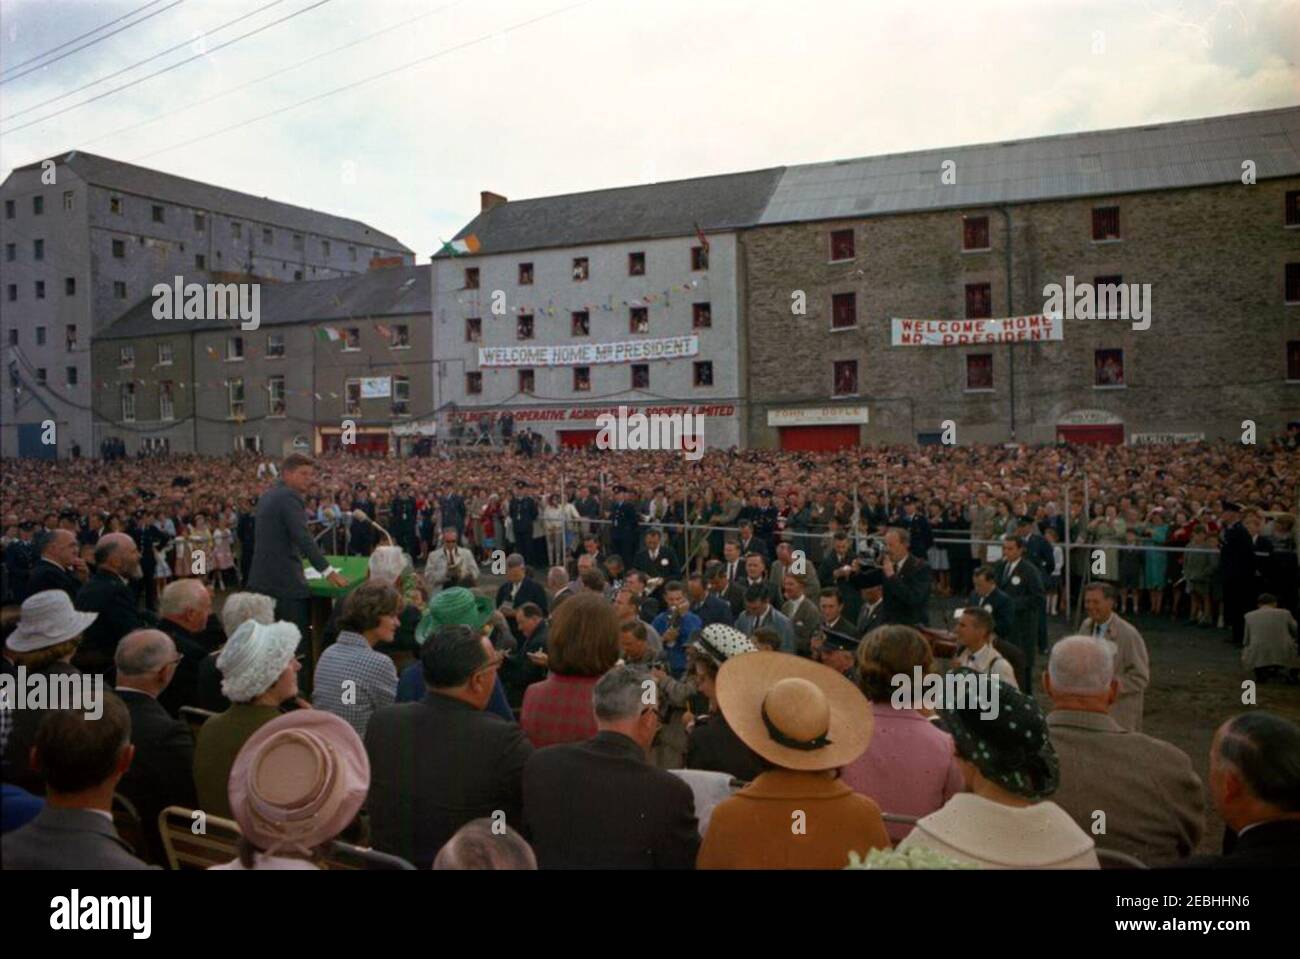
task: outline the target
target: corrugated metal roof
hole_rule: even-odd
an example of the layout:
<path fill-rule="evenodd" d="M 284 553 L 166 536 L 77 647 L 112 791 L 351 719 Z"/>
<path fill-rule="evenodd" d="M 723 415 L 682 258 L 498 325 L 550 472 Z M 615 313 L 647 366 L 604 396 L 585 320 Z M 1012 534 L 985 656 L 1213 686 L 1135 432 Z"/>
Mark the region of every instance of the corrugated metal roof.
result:
<path fill-rule="evenodd" d="M 411 249 L 392 236 L 354 219 L 334 215 L 197 181 L 78 150 L 53 157 L 57 164 L 65 164 L 81 178 L 95 185 L 205 210 L 218 211 L 242 219 L 258 221 L 362 244 L 414 253 Z M 18 169 L 39 168 L 39 161 Z"/>
<path fill-rule="evenodd" d="M 576 246 L 638 238 L 676 237 L 694 233 L 697 225 L 704 231 L 730 230 L 756 223 L 781 174 L 780 167 L 752 172 L 713 176 L 509 202 L 481 213 L 456 235 L 458 239 L 473 233 L 481 243 L 480 255 L 550 247 Z"/>
<path fill-rule="evenodd" d="M 759 221 L 761 225 L 812 220 L 1037 201 L 1241 182 L 1243 160 L 1255 161 L 1257 179 L 1300 175 L 1300 106 L 1281 109 L 1171 123 L 930 150 L 787 167 Z M 945 161 L 953 161 L 956 183 L 943 184 L 941 174 Z"/>
<path fill-rule="evenodd" d="M 288 283 L 261 282 L 259 295 L 260 328 L 322 321 L 428 313 L 431 309 L 430 268 L 428 264 L 377 270 L 346 277 Z M 154 299 L 152 295 L 131 308 L 95 339 L 102 340 L 239 328 L 239 320 L 203 319 L 158 320 L 153 317 Z M 186 276 L 187 282 L 224 282 L 204 273 Z"/>

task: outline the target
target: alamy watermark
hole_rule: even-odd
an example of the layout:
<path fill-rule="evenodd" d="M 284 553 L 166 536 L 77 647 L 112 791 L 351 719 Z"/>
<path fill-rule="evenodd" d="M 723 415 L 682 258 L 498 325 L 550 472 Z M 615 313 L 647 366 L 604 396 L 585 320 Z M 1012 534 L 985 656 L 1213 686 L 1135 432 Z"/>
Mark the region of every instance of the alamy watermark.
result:
<path fill-rule="evenodd" d="M 890 702 L 894 709 L 934 710 L 941 709 L 959 710 L 973 708 L 980 709 L 980 719 L 993 719 L 998 717 L 1000 678 L 997 674 L 968 672 L 926 673 L 918 664 L 911 674 L 899 673 L 891 677 L 892 692 Z"/>
<path fill-rule="evenodd" d="M 10 710 L 25 709 L 82 711 L 88 720 L 97 720 L 103 716 L 103 675 L 48 673 L 41 671 L 28 672 L 25 666 L 19 664 L 15 674 L 0 674 L 0 708 Z"/>
<path fill-rule="evenodd" d="M 183 277 L 177 275 L 171 285 L 161 282 L 154 285 L 151 292 L 155 298 L 152 314 L 155 319 L 163 320 L 184 319 L 208 320 L 219 319 L 239 319 L 243 331 L 257 330 L 260 325 L 260 283 L 201 284 L 197 283 L 184 283 Z"/>
<path fill-rule="evenodd" d="M 1067 275 L 1064 287 L 1054 282 L 1043 287 L 1044 300 L 1043 315 L 1072 320 L 1108 319 L 1131 320 L 1133 331 L 1149 330 L 1151 319 L 1151 284 L 1123 283 L 1076 283 L 1073 275 Z"/>
<path fill-rule="evenodd" d="M 600 430 L 595 440 L 598 450 L 681 450 L 687 460 L 696 461 L 702 458 L 704 449 L 703 442 L 704 416 L 696 413 L 629 413 L 629 407 L 620 404 L 617 414 L 604 413 L 595 418 Z"/>

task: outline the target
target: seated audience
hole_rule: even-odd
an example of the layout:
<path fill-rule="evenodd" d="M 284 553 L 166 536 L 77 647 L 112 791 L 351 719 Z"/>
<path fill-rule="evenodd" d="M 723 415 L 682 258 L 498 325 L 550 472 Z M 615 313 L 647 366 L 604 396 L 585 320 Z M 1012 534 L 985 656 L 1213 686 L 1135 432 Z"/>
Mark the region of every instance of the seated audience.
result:
<path fill-rule="evenodd" d="M 49 589 L 59 589 L 65 591 L 73 601 L 88 577 L 87 565 L 80 559 L 77 536 L 68 529 L 56 529 L 38 534 L 33 541 L 34 550 L 39 558 L 28 574 L 24 598 Z"/>
<path fill-rule="evenodd" d="M 510 706 L 515 710 L 521 707 L 524 694 L 529 686 L 544 679 L 546 675 L 546 667 L 538 662 L 539 654 L 546 654 L 549 637 L 545 614 L 535 603 L 527 602 L 519 607 L 516 617 L 517 628 L 523 640 L 519 647 L 512 651 L 503 663 L 500 674 Z"/>
<path fill-rule="evenodd" d="M 45 805 L 44 800 L 15 785 L 8 783 L 0 783 L 0 833 L 7 833 L 17 829 L 34 819 Z M 0 862 L 1 869 L 4 862 Z"/>
<path fill-rule="evenodd" d="M 433 863 L 433 870 L 535 870 L 539 867 L 531 847 L 518 832 L 502 826 L 497 828 L 491 818 L 479 818 L 463 825 L 440 850 Z"/>
<path fill-rule="evenodd" d="M 734 656 L 757 651 L 757 647 L 740 631 L 728 625 L 716 623 L 704 627 L 698 635 L 690 656 L 690 668 L 696 690 L 707 699 L 709 706 L 707 714 L 695 718 L 690 728 L 684 762 L 685 768 L 725 772 L 744 783 L 752 782 L 766 767 L 764 761 L 738 737 L 719 708 L 716 685 L 718 672 L 723 663 Z"/>
<path fill-rule="evenodd" d="M 879 807 L 870 799 L 857 794 L 835 776 L 835 770 L 853 761 L 866 749 L 872 734 L 872 714 L 867 700 L 847 679 L 820 663 L 784 653 L 759 651 L 726 659 L 717 675 L 717 697 L 721 711 L 737 736 L 770 767 L 748 785 L 715 807 L 697 859 L 698 868 L 839 869 L 848 865 L 850 851 L 864 855 L 872 848 L 890 848 Z"/>
<path fill-rule="evenodd" d="M 371 775 L 366 751 L 354 728 L 336 715 L 320 710 L 300 710 L 282 715 L 260 727 L 242 747 L 229 774 L 229 804 L 242 832 L 237 860 L 210 868 L 221 870 L 319 870 L 333 840 L 351 824 L 365 802 Z"/>
<path fill-rule="evenodd" d="M 358 586 L 344 598 L 339 622 L 340 630 L 336 641 L 322 652 L 314 674 L 313 689 L 313 707 L 334 713 L 350 723 L 360 736 L 364 736 L 369 719 L 376 710 L 394 702 L 398 678 L 393 660 L 374 649 L 377 645 L 392 642 L 398 627 L 402 600 L 395 587 L 367 581 Z"/>
<path fill-rule="evenodd" d="M 175 676 L 163 692 L 158 702 L 173 716 L 178 716 L 180 706 L 194 706 L 198 704 L 198 677 L 201 664 L 207 657 L 210 650 L 203 638 L 212 605 L 212 595 L 200 579 L 184 578 L 170 583 L 163 589 L 160 600 L 158 628 L 172 639 L 181 658 L 175 670 Z"/>
<path fill-rule="evenodd" d="M 154 625 L 152 614 L 142 613 L 132 583 L 142 577 L 139 548 L 131 537 L 123 532 L 110 532 L 99 538 L 94 551 L 94 572 L 78 592 L 74 603 L 78 610 L 100 614 L 87 632 L 76 656 L 78 668 L 86 672 L 97 673 L 111 672 L 114 651 L 119 640 L 129 632 Z"/>
<path fill-rule="evenodd" d="M 428 638 L 439 628 L 449 625 L 464 625 L 490 638 L 494 631 L 492 603 L 485 598 L 478 596 L 465 587 L 448 587 L 439 592 L 427 606 L 416 632 L 418 642 L 427 645 Z M 425 698 L 426 687 L 422 662 L 418 661 L 406 667 L 399 680 L 396 701 L 400 703 L 419 702 Z M 515 718 L 498 675 L 486 710 L 512 722 Z"/>
<path fill-rule="evenodd" d="M 251 619 L 264 625 L 275 623 L 275 600 L 267 595 L 249 592 L 236 592 L 226 597 L 219 618 L 223 635 L 227 640 L 245 622 Z M 197 704 L 199 708 L 218 713 L 229 708 L 230 702 L 221 691 L 222 677 L 217 664 L 221 651 L 224 647 L 224 643 L 206 657 L 200 665 L 197 683 Z"/>
<path fill-rule="evenodd" d="M 619 660 L 619 619 L 609 603 L 593 593 L 584 592 L 569 598 L 552 616 L 549 628 L 548 655 L 549 674 L 546 679 L 529 686 L 524 693 L 520 724 L 529 741 L 537 748 L 568 742 L 582 742 L 595 736 L 597 731 L 591 697 L 595 683 Z"/>
<path fill-rule="evenodd" d="M 1014 664 L 1007 659 L 995 645 L 993 615 L 979 605 L 963 608 L 956 624 L 955 635 L 960 646 L 957 656 L 953 660 L 953 668 L 964 667 L 976 672 L 996 675 L 1004 685 L 1020 688 Z"/>

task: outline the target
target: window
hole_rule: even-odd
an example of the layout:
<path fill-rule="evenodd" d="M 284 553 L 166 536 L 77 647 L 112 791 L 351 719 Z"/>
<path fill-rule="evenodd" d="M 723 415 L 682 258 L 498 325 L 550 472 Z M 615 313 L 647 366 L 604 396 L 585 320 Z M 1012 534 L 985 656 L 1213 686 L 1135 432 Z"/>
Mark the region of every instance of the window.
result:
<path fill-rule="evenodd" d="M 65 211 L 72 211 L 74 208 L 74 191 L 65 191 L 63 194 L 63 207 Z"/>
<path fill-rule="evenodd" d="M 589 392 L 591 389 L 591 378 L 590 367 L 586 366 L 577 366 L 573 368 L 573 390 L 576 392 Z"/>
<path fill-rule="evenodd" d="M 252 436 L 238 436 L 234 437 L 234 448 L 235 452 L 250 452 L 259 453 L 261 450 L 260 435 L 254 435 Z"/>
<path fill-rule="evenodd" d="M 5 247 L 6 255 L 6 262 L 14 262 L 16 259 L 16 244 L 12 243 L 7 243 Z"/>
<path fill-rule="evenodd" d="M 76 282 L 75 277 L 67 277 L 65 280 L 65 295 L 70 296 L 76 296 Z"/>
<path fill-rule="evenodd" d="M 530 394 L 535 391 L 535 371 L 531 369 L 522 369 L 518 371 L 518 392 L 523 393 Z"/>
<path fill-rule="evenodd" d="M 974 354 L 966 356 L 966 391 L 993 391 L 993 379 L 992 354 Z"/>
<path fill-rule="evenodd" d="M 33 199 L 33 215 L 43 215 L 44 204 L 44 200 L 42 196 L 35 196 Z"/>
<path fill-rule="evenodd" d="M 195 265 L 196 269 L 202 270 L 206 269 L 206 258 L 204 254 L 195 254 Z"/>
<path fill-rule="evenodd" d="M 120 384 L 119 389 L 121 412 L 121 418 L 123 422 L 135 422 L 135 396 L 136 384 L 132 382 Z"/>
<path fill-rule="evenodd" d="M 231 230 L 232 238 L 237 239 L 242 239 L 242 224 L 237 221 L 231 221 Z"/>
<path fill-rule="evenodd" d="M 111 240 L 112 258 L 124 258 L 125 252 L 125 244 L 123 240 L 119 239 L 115 239 Z"/>
<path fill-rule="evenodd" d="M 405 324 L 400 324 L 389 327 L 390 348 L 395 349 L 410 349 L 409 330 L 409 325 Z"/>
<path fill-rule="evenodd" d="M 44 259 L 44 239 L 33 239 L 33 259 L 39 261 Z"/>
<path fill-rule="evenodd" d="M 13 328 L 8 331 L 8 341 L 10 346 L 18 346 L 19 334 L 17 328 Z"/>
<path fill-rule="evenodd" d="M 123 211 L 122 200 L 119 196 L 110 196 L 110 211 L 112 214 L 121 215 Z"/>
<path fill-rule="evenodd" d="M 518 285 L 533 285 L 533 265 L 530 261 L 529 263 L 520 263 L 518 266 Z"/>
<path fill-rule="evenodd" d="M 1289 304 L 1300 303 L 1300 262 L 1287 263 L 1285 269 L 1285 302 Z"/>
<path fill-rule="evenodd" d="M 78 383 L 78 368 L 74 366 L 65 367 L 65 383 L 69 386 L 76 386 Z"/>
<path fill-rule="evenodd" d="M 1092 240 L 1097 241 L 1120 240 L 1119 206 L 1097 207 L 1092 210 Z"/>
<path fill-rule="evenodd" d="M 321 240 L 322 257 L 327 258 L 331 256 L 331 243 L 327 240 Z"/>
<path fill-rule="evenodd" d="M 120 300 L 125 300 L 127 297 L 127 287 L 125 281 L 114 281 L 113 288 L 114 298 Z"/>
<path fill-rule="evenodd" d="M 135 350 L 133 345 L 121 346 L 119 352 L 119 369 L 132 369 L 135 365 Z"/>
<path fill-rule="evenodd" d="M 152 221 L 158 223 L 165 223 L 165 208 L 161 205 L 152 205 Z"/>
<path fill-rule="evenodd" d="M 855 257 L 855 240 L 854 229 L 835 230 L 830 233 L 830 260 L 835 261 L 850 260 Z"/>
<path fill-rule="evenodd" d="M 45 282 L 37 280 L 34 285 L 35 291 L 35 299 L 45 299 Z"/>
<path fill-rule="evenodd" d="M 1294 381 L 1300 382 L 1300 340 L 1292 340 L 1287 342 L 1286 363 L 1287 361 L 1287 380 Z"/>
<path fill-rule="evenodd" d="M 410 380 L 408 376 L 398 375 L 393 378 L 393 397 L 392 410 L 394 416 L 410 416 Z"/>
<path fill-rule="evenodd" d="M 345 382 L 345 413 L 348 415 L 360 415 L 361 411 L 361 386 L 359 380 L 353 379 Z"/>
<path fill-rule="evenodd" d="M 1121 275 L 1094 276 L 1093 287 L 1095 298 L 1095 314 L 1099 319 L 1114 318 L 1123 318 L 1127 309 L 1127 288 L 1123 286 L 1123 280 Z"/>
<path fill-rule="evenodd" d="M 159 384 L 159 418 L 163 421 L 170 421 L 174 420 L 173 385 L 172 381 L 161 381 Z"/>
<path fill-rule="evenodd" d="M 195 231 L 200 232 L 204 231 L 206 227 L 206 217 L 204 213 L 196 212 L 193 217 Z"/>
<path fill-rule="evenodd" d="M 650 381 L 649 364 L 631 364 L 631 389 L 649 389 Z"/>
<path fill-rule="evenodd" d="M 13 219 L 15 215 L 15 201 L 11 199 L 5 201 L 5 213 L 6 219 Z"/>
<path fill-rule="evenodd" d="M 833 393 L 837 396 L 849 396 L 858 394 L 858 365 L 856 360 L 843 360 L 833 362 Z"/>
<path fill-rule="evenodd" d="M 469 395 L 478 395 L 482 393 L 482 373 L 477 371 L 466 373 L 466 393 Z"/>
<path fill-rule="evenodd" d="M 856 294 L 852 292 L 832 294 L 832 330 L 849 329 L 857 326 L 856 305 Z"/>
<path fill-rule="evenodd" d="M 628 258 L 628 272 L 630 276 L 641 276 L 645 275 L 645 252 L 631 252 Z"/>
<path fill-rule="evenodd" d="M 348 252 L 349 258 L 351 262 L 357 262 L 357 252 L 355 246 L 348 246 Z"/>
<path fill-rule="evenodd" d="M 293 234 L 292 239 L 292 246 L 295 251 L 304 251 L 304 237 L 300 234 Z"/>
<path fill-rule="evenodd" d="M 237 377 L 227 380 L 228 394 L 228 416 L 232 419 L 242 420 L 245 416 L 245 401 L 244 382 L 243 378 Z"/>
<path fill-rule="evenodd" d="M 1100 388 L 1125 387 L 1123 349 L 1100 349 L 1095 351 L 1094 365 L 1095 369 L 1094 386 Z"/>
<path fill-rule="evenodd" d="M 693 363 L 693 382 L 695 387 L 707 387 L 713 385 L 713 367 L 711 361 L 698 361 Z"/>
<path fill-rule="evenodd" d="M 36 368 L 36 383 L 40 386 L 45 386 L 47 383 L 47 372 L 46 368 Z"/>
<path fill-rule="evenodd" d="M 991 285 L 987 283 L 965 284 L 965 319 L 991 318 L 992 314 L 991 295 Z"/>
<path fill-rule="evenodd" d="M 1285 195 L 1285 222 L 1286 226 L 1300 226 L 1300 190 L 1295 191 L 1288 191 Z"/>
<path fill-rule="evenodd" d="M 173 345 L 169 342 L 162 342 L 157 344 L 157 364 L 160 366 L 168 366 L 172 365 L 174 360 Z"/>
<path fill-rule="evenodd" d="M 263 228 L 262 233 L 262 241 L 263 245 L 269 246 L 273 245 L 274 236 L 272 228 Z"/>
<path fill-rule="evenodd" d="M 299 281 L 303 280 L 303 272 L 300 270 L 294 270 L 294 280 Z"/>
<path fill-rule="evenodd" d="M 691 271 L 704 271 L 709 269 L 709 258 L 708 249 L 702 246 L 693 246 L 691 249 Z"/>
<path fill-rule="evenodd" d="M 964 217 L 962 236 L 963 250 L 968 251 L 990 250 L 989 218 L 985 216 L 979 217 Z"/>
<path fill-rule="evenodd" d="M 38 346 L 44 346 L 46 343 L 46 327 L 42 326 L 37 326 L 35 329 L 35 344 Z"/>
<path fill-rule="evenodd" d="M 465 342 L 477 343 L 481 342 L 482 335 L 481 318 L 475 317 L 465 319 Z"/>
<path fill-rule="evenodd" d="M 283 358 L 285 355 L 285 337 L 283 333 L 269 333 L 267 337 L 266 346 L 266 354 L 267 358 Z"/>
<path fill-rule="evenodd" d="M 629 310 L 630 332 L 634 334 L 640 334 L 649 332 L 649 321 L 648 308 L 644 307 L 631 307 Z"/>
<path fill-rule="evenodd" d="M 476 267 L 464 269 L 464 289 L 478 289 L 480 285 L 480 270 Z"/>
<path fill-rule="evenodd" d="M 353 327 L 351 328 L 346 328 L 344 332 L 343 347 L 344 351 L 360 351 L 360 339 L 359 328 Z"/>
<path fill-rule="evenodd" d="M 516 326 L 516 332 L 517 340 L 531 340 L 534 336 L 534 318 L 533 314 L 522 314 L 517 317 Z"/>
<path fill-rule="evenodd" d="M 17 297 L 17 284 L 8 284 L 8 301 L 16 301 Z"/>
<path fill-rule="evenodd" d="M 692 328 L 697 329 L 711 328 L 711 304 L 707 302 L 693 304 Z"/>
<path fill-rule="evenodd" d="M 571 313 L 571 335 L 576 337 L 590 335 L 590 319 L 588 311 L 575 311 Z"/>
<path fill-rule="evenodd" d="M 572 279 L 576 282 L 586 281 L 589 277 L 589 260 L 585 257 L 573 258 L 572 273 Z"/>
<path fill-rule="evenodd" d="M 65 338 L 66 350 L 71 351 L 77 349 L 78 337 L 77 326 L 75 323 L 65 325 Z"/>
<path fill-rule="evenodd" d="M 228 361 L 239 361 L 244 359 L 244 342 L 242 336 L 229 336 L 227 342 L 225 359 Z"/>
<path fill-rule="evenodd" d="M 268 417 L 284 417 L 286 413 L 286 400 L 285 377 L 281 375 L 269 376 L 267 383 L 268 399 Z"/>

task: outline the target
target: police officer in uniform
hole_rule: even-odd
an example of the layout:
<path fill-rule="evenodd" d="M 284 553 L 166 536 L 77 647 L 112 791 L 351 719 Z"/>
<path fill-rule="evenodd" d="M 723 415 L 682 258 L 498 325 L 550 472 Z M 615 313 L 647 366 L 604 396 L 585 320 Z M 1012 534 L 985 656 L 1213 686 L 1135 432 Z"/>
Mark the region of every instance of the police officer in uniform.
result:
<path fill-rule="evenodd" d="M 418 556 L 416 523 L 418 515 L 416 502 L 410 491 L 410 483 L 402 480 L 399 484 L 399 493 L 391 502 L 389 510 L 391 528 L 390 532 L 396 545 L 411 556 Z"/>
<path fill-rule="evenodd" d="M 774 555 L 776 544 L 775 540 L 779 517 L 779 510 L 772 502 L 772 491 L 767 488 L 763 488 L 758 491 L 760 503 L 755 512 L 753 519 L 754 536 L 767 544 L 768 557 Z"/>
<path fill-rule="evenodd" d="M 537 554 L 537 542 L 545 549 L 545 538 L 534 538 L 534 525 L 538 519 L 539 511 L 536 499 L 526 491 L 530 485 L 525 481 L 520 479 L 516 484 L 516 494 L 511 500 L 510 513 L 516 544 L 517 551 L 523 555 L 529 565 L 535 568 L 541 568 L 546 566 L 547 557 L 543 554 L 539 560 Z"/>
<path fill-rule="evenodd" d="M 616 501 L 611 511 L 613 552 L 623 558 L 625 563 L 632 563 L 637 553 L 639 534 L 639 514 L 635 505 L 628 500 L 626 487 L 620 485 L 614 487 Z"/>
<path fill-rule="evenodd" d="M 349 534 L 348 555 L 368 556 L 372 550 L 375 543 L 376 534 L 373 526 L 366 522 L 360 522 L 354 518 L 349 525 Z M 350 505 L 351 510 L 362 510 L 372 521 L 375 516 L 375 504 L 370 498 L 366 484 L 359 482 L 354 485 L 354 496 Z"/>

